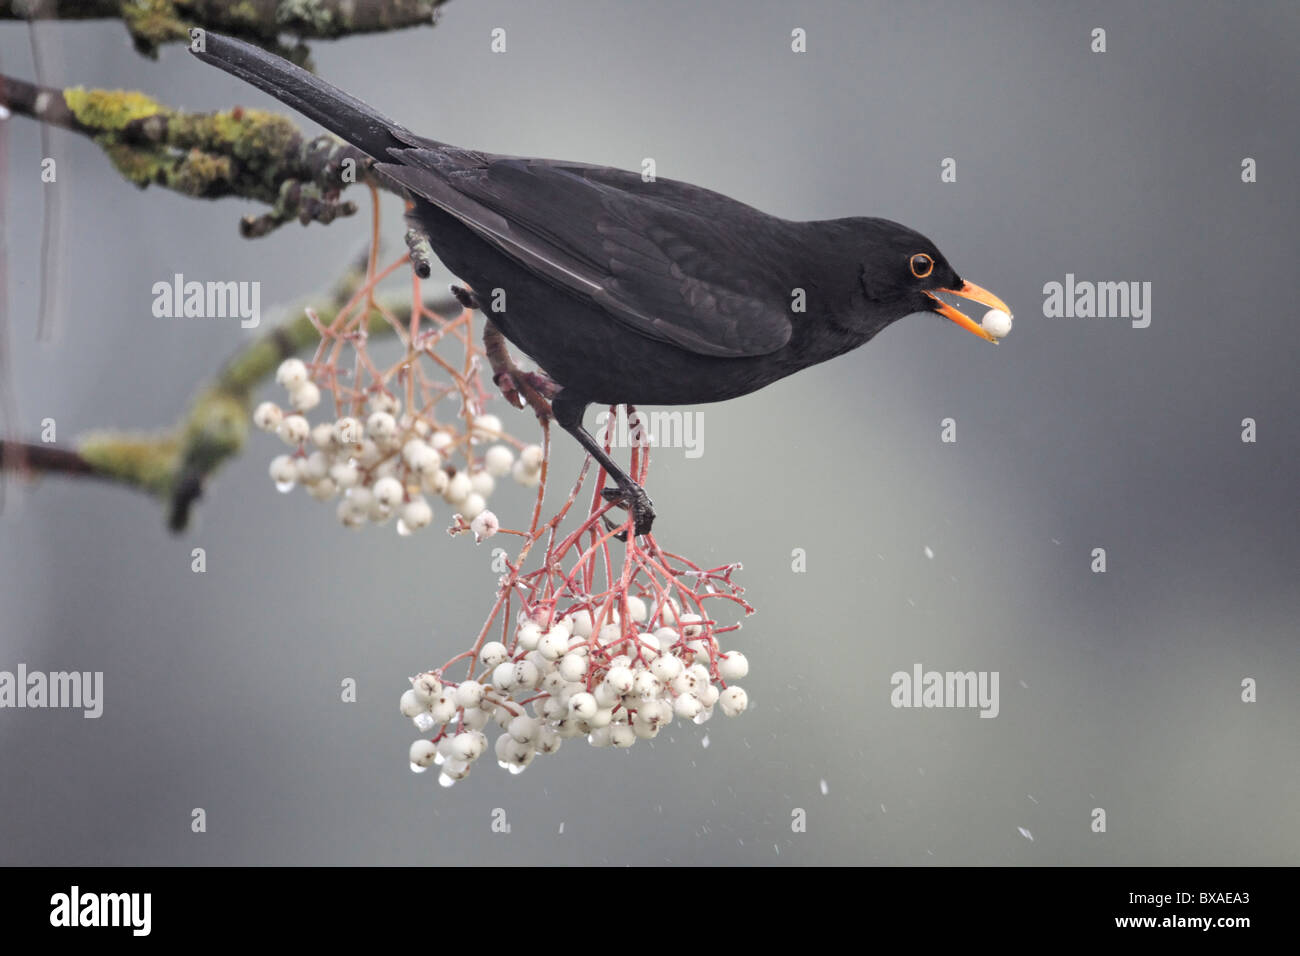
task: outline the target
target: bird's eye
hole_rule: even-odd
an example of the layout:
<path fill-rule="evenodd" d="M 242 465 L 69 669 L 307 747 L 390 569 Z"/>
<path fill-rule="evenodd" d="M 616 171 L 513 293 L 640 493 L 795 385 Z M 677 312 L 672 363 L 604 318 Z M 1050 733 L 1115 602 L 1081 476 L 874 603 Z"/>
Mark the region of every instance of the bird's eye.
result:
<path fill-rule="evenodd" d="M 924 253 L 913 255 L 910 260 L 910 266 L 912 274 L 917 278 L 925 278 L 930 275 L 934 267 L 934 260 L 928 255 Z"/>

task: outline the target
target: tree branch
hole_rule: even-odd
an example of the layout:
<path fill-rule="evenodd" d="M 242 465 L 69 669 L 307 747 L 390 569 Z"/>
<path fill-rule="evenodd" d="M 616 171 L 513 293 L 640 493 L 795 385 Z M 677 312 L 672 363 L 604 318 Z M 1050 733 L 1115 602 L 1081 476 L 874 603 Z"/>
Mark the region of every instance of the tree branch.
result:
<path fill-rule="evenodd" d="M 0 20 L 50 20 L 123 19 L 138 52 L 155 59 L 162 44 L 189 41 L 191 28 L 201 27 L 240 37 L 309 67 L 309 52 L 302 39 L 332 39 L 347 35 L 381 32 L 435 23 L 439 9 L 448 0 L 0 0 Z M 300 41 L 288 47 L 279 41 L 281 33 L 295 36 Z"/>
<path fill-rule="evenodd" d="M 328 222 L 355 212 L 355 203 L 338 199 L 343 189 L 356 182 L 397 192 L 397 187 L 372 173 L 370 158 L 329 135 L 307 140 L 292 121 L 276 113 L 240 108 L 215 113 L 193 113 L 172 109 L 139 92 L 47 87 L 0 74 L 0 104 L 12 112 L 89 137 L 101 146 L 123 176 L 143 189 L 153 183 L 194 198 L 242 197 L 270 204 L 270 212 L 240 221 L 244 236 L 264 235 L 289 220 Z M 0 443 L 0 470 L 101 478 L 145 491 L 167 502 L 171 529 L 182 531 L 207 479 L 229 458 L 240 452 L 248 434 L 251 391 L 288 356 L 318 343 L 320 333 L 303 311 L 238 352 L 194 399 L 186 415 L 173 428 L 154 434 L 108 430 L 84 436 L 71 448 L 15 440 Z M 364 323 L 371 336 L 392 335 L 393 322 L 409 323 L 412 300 L 405 296 L 371 306 Z M 365 266 L 357 266 L 342 279 L 328 301 L 315 306 L 317 317 L 328 325 L 366 279 Z M 41 15 L 77 18 L 100 16 L 108 0 L 45 0 Z M 413 0 L 369 4 L 358 0 L 359 19 L 350 21 L 380 30 L 383 10 L 410 10 Z M 17 18 L 12 0 L 0 0 L 0 19 Z M 333 9 L 334 4 L 304 0 L 294 10 Z M 427 304 L 434 311 L 455 310 L 455 301 L 449 298 Z M 338 35 L 352 30 L 318 24 L 315 35 Z M 201 11 L 221 4 L 176 1 L 176 5 Z M 265 12 L 259 0 L 247 0 L 248 10 Z M 445 0 L 417 0 L 431 11 Z M 124 9 L 142 0 L 120 0 Z"/>
<path fill-rule="evenodd" d="M 77 452 L 41 444 L 0 440 L 0 470 L 58 473 L 81 476 L 96 476 L 97 472 L 89 462 Z"/>
<path fill-rule="evenodd" d="M 153 183 L 191 197 L 209 199 L 236 196 L 266 203 L 272 208 L 262 216 L 245 216 L 239 228 L 246 237 L 265 235 L 287 221 L 327 223 L 356 211 L 355 203 L 339 199 L 341 191 L 357 181 L 388 189 L 390 184 L 370 172 L 372 161 L 364 153 L 328 135 L 306 140 L 293 121 L 276 113 L 238 107 L 214 113 L 193 113 L 172 109 L 140 92 L 45 87 L 0 74 L 0 104 L 16 114 L 87 136 L 101 146 L 121 175 L 142 188 Z"/>
<path fill-rule="evenodd" d="M 196 395 L 186 415 L 173 427 L 153 434 L 123 431 L 105 431 L 86 434 L 69 447 L 22 441 L 0 441 L 0 470 L 106 479 L 150 494 L 167 503 L 169 528 L 181 532 L 188 524 L 190 512 L 207 481 L 224 462 L 241 453 L 249 431 L 252 393 L 256 386 L 272 375 L 283 359 L 314 346 L 321 336 L 303 309 L 295 317 L 273 328 L 228 359 L 213 381 Z M 366 279 L 364 267 L 352 267 L 326 300 L 313 307 L 319 321 L 328 325 Z M 402 294 L 371 309 L 366 324 L 369 337 L 391 336 L 394 327 L 381 310 L 403 323 L 410 321 L 411 299 Z M 460 308 L 453 298 L 446 296 L 425 303 L 433 312 L 454 312 Z"/>

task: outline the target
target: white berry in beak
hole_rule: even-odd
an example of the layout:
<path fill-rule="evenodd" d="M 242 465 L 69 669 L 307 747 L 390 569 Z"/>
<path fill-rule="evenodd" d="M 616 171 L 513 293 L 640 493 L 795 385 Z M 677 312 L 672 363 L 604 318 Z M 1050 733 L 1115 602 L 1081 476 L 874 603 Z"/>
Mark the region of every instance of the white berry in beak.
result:
<path fill-rule="evenodd" d="M 992 309 L 985 314 L 981 322 L 981 327 L 992 336 L 999 339 L 1005 337 L 1012 330 L 1012 316 L 1003 310 Z"/>

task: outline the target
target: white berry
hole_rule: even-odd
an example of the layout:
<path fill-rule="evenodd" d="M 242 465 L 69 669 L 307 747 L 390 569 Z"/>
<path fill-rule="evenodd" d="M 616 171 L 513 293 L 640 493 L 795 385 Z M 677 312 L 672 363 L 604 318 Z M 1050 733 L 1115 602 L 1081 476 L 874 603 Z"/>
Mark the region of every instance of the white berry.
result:
<path fill-rule="evenodd" d="M 495 480 L 484 468 L 473 472 L 470 476 L 472 490 L 486 499 L 490 497 L 495 487 Z"/>
<path fill-rule="evenodd" d="M 581 654 L 569 653 L 562 658 L 559 664 L 558 673 L 567 681 L 574 682 L 582 680 L 586 676 L 588 668 L 587 661 Z"/>
<path fill-rule="evenodd" d="M 500 527 L 499 520 L 493 512 L 484 509 L 471 520 L 471 529 L 479 541 L 491 537 L 497 533 Z"/>
<path fill-rule="evenodd" d="M 259 404 L 253 414 L 253 420 L 256 427 L 263 431 L 272 432 L 276 430 L 283 418 L 283 412 L 279 406 L 272 402 L 266 401 Z"/>
<path fill-rule="evenodd" d="M 1005 337 L 1012 330 L 1012 316 L 1003 310 L 991 309 L 982 317 L 981 326 L 986 332 L 998 339 Z"/>
<path fill-rule="evenodd" d="M 518 460 L 513 465 L 511 471 L 512 476 L 516 482 L 525 487 L 537 487 L 541 481 L 541 477 L 540 470 L 529 470 L 523 466 L 523 460 Z"/>
<path fill-rule="evenodd" d="M 502 643 L 493 641 L 484 644 L 479 653 L 479 659 L 485 666 L 494 668 L 507 660 L 507 649 Z"/>
<path fill-rule="evenodd" d="M 582 719 L 588 719 L 594 715 L 599 708 L 596 699 L 591 693 L 584 692 L 575 695 L 569 699 L 569 714 Z"/>
<path fill-rule="evenodd" d="M 458 505 L 463 517 L 471 520 L 476 519 L 486 508 L 486 502 L 482 495 L 475 493 L 471 493 Z"/>
<path fill-rule="evenodd" d="M 281 363 L 276 372 L 276 381 L 287 389 L 292 390 L 308 380 L 308 371 L 305 364 L 299 358 L 288 358 Z"/>
<path fill-rule="evenodd" d="M 634 682 L 634 675 L 631 669 L 625 666 L 611 667 L 606 676 L 605 681 L 618 695 L 624 695 L 631 692 Z"/>
<path fill-rule="evenodd" d="M 392 508 L 401 502 L 404 496 L 404 489 L 400 481 L 391 477 L 384 477 L 375 482 L 373 489 L 375 500 L 382 506 L 386 508 Z"/>
<path fill-rule="evenodd" d="M 476 417 L 473 421 L 472 433 L 475 439 L 486 439 L 499 438 L 502 431 L 502 423 L 496 415 L 485 414 Z"/>
<path fill-rule="evenodd" d="M 420 739 L 412 743 L 409 752 L 410 763 L 415 767 L 426 768 L 432 764 L 437 754 L 437 747 L 429 740 Z"/>
<path fill-rule="evenodd" d="M 400 517 L 404 524 L 411 530 L 418 530 L 428 526 L 432 522 L 434 514 L 433 509 L 422 496 L 414 498 L 402 507 Z"/>
<path fill-rule="evenodd" d="M 698 698 L 690 694 L 682 694 L 674 699 L 673 708 L 676 715 L 685 719 L 691 719 L 698 715 L 704 708 Z"/>
<path fill-rule="evenodd" d="M 406 442 L 402 450 L 402 458 L 410 468 L 418 474 L 423 475 L 433 472 L 441 467 L 441 456 L 426 442 L 416 437 Z"/>
<path fill-rule="evenodd" d="M 674 680 L 682 671 L 682 663 L 680 659 L 667 653 L 655 659 L 650 666 L 650 670 L 654 677 L 663 682 L 668 683 Z"/>
<path fill-rule="evenodd" d="M 519 462 L 526 471 L 533 472 L 538 471 L 541 467 L 544 457 L 544 452 L 540 445 L 527 445 L 520 453 Z"/>
<path fill-rule="evenodd" d="M 719 661 L 718 668 L 720 676 L 728 682 L 744 678 L 748 673 L 749 667 L 747 659 L 744 654 L 737 651 L 733 651 L 725 654 Z"/>
<path fill-rule="evenodd" d="M 495 477 L 501 477 L 509 473 L 514 462 L 514 454 L 508 446 L 498 444 L 488 448 L 484 456 L 484 466 L 487 473 Z"/>
<path fill-rule="evenodd" d="M 295 409 L 302 411 L 307 411 L 316 407 L 322 398 L 319 388 L 309 380 L 303 382 L 291 389 L 290 394 L 290 400 Z"/>
<path fill-rule="evenodd" d="M 392 439 L 397 434 L 397 424 L 394 416 L 386 412 L 373 412 L 367 420 L 367 433 L 378 442 L 383 442 Z"/>
<path fill-rule="evenodd" d="M 425 672 L 412 679 L 412 688 L 417 698 L 424 703 L 429 703 L 438 697 L 442 692 L 442 684 L 433 673 Z"/>
<path fill-rule="evenodd" d="M 403 716 L 413 718 L 420 714 L 428 712 L 428 703 L 420 700 L 417 692 L 413 689 L 409 689 L 402 694 L 399 701 L 399 709 Z"/>
<path fill-rule="evenodd" d="M 467 474 L 462 470 L 451 477 L 444 495 L 448 503 L 459 507 L 472 493 L 472 484 Z"/>
<path fill-rule="evenodd" d="M 495 666 L 492 675 L 492 683 L 495 688 L 508 691 L 516 685 L 516 664 L 507 660 Z"/>
<path fill-rule="evenodd" d="M 364 436 L 360 422 L 354 418 L 346 416 L 337 420 L 334 425 L 334 434 L 336 442 L 340 445 L 354 445 L 360 443 Z"/>
<path fill-rule="evenodd" d="M 456 703 L 462 707 L 476 707 L 483 698 L 484 688 L 482 684 L 472 680 L 463 681 L 456 689 L 455 696 Z"/>
<path fill-rule="evenodd" d="M 738 686 L 730 686 L 719 695 L 719 703 L 725 715 L 729 717 L 737 716 L 747 708 L 748 700 L 746 692 Z"/>
<path fill-rule="evenodd" d="M 537 625 L 530 622 L 522 625 L 518 631 L 518 636 L 519 646 L 525 650 L 531 651 L 537 648 L 541 639 L 542 634 L 541 630 Z"/>
<path fill-rule="evenodd" d="M 277 429 L 277 434 L 285 444 L 295 446 L 300 444 L 308 438 L 310 427 L 307 421 L 302 415 L 292 414 L 283 418 Z"/>
<path fill-rule="evenodd" d="M 273 480 L 278 484 L 293 484 L 299 479 L 299 468 L 296 460 L 287 454 L 282 454 L 274 458 L 270 464 L 269 472 Z"/>

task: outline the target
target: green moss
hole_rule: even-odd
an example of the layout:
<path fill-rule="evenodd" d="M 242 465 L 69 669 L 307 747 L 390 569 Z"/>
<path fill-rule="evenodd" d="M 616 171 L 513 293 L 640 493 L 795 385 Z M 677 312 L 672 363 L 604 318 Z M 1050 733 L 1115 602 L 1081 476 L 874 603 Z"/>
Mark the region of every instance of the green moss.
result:
<path fill-rule="evenodd" d="M 160 184 L 181 193 L 196 197 L 224 194 L 234 177 L 234 166 L 229 158 L 194 150 L 182 157 L 169 150 L 141 148 L 115 142 L 107 137 L 101 137 L 100 142 L 116 169 L 128 180 L 142 187 L 152 184 Z"/>
<path fill-rule="evenodd" d="M 168 109 L 147 95 L 133 91 L 88 90 L 82 87 L 74 87 L 63 91 L 65 102 L 72 113 L 81 124 L 92 129 L 108 132 L 122 131 L 129 123 L 162 113 L 171 113 Z"/>
<path fill-rule="evenodd" d="M 123 0 L 121 7 L 122 17 L 138 48 L 155 56 L 158 45 L 178 40 L 188 40 L 190 26 L 181 20 L 175 5 L 171 0 Z"/>
<path fill-rule="evenodd" d="M 174 435 L 143 436 L 112 432 L 96 432 L 85 436 L 78 444 L 78 452 L 99 474 L 160 496 L 169 495 L 175 473 L 178 457 L 178 446 Z"/>
<path fill-rule="evenodd" d="M 233 3 L 225 9 L 225 15 L 230 25 L 243 27 L 265 29 L 263 19 L 256 4 L 248 0 L 240 0 L 240 2 Z"/>
<path fill-rule="evenodd" d="M 227 458 L 237 454 L 242 448 L 248 434 L 250 410 L 246 396 L 231 395 L 217 387 L 200 394 L 190 412 L 183 430 L 182 441 L 183 454 L 186 465 L 207 474 Z"/>
<path fill-rule="evenodd" d="M 166 139 L 170 145 L 183 149 L 198 149 L 236 159 L 264 194 L 273 195 L 272 187 L 285 177 L 284 165 L 292 163 L 298 154 L 302 138 L 294 123 L 281 115 L 258 110 L 236 110 L 207 114 L 191 114 L 177 113 L 170 117 Z"/>
<path fill-rule="evenodd" d="M 138 149 L 109 141 L 100 142 L 113 165 L 123 177 L 142 188 L 152 183 L 161 181 L 165 175 L 165 168 L 172 160 L 170 156 L 160 151 Z"/>
<path fill-rule="evenodd" d="M 277 8 L 276 16 L 279 23 L 318 35 L 330 35 L 334 17 L 333 11 L 323 5 L 316 0 L 281 0 Z"/>
<path fill-rule="evenodd" d="M 165 185 L 186 195 L 199 196 L 218 193 L 233 180 L 234 168 L 230 158 L 192 150 L 185 158 L 175 164 L 166 174 Z"/>
<path fill-rule="evenodd" d="M 223 370 L 221 376 L 221 384 L 227 391 L 246 395 L 262 380 L 270 376 L 278 366 L 283 357 L 282 352 L 278 344 L 268 337 L 263 337 L 236 356 Z"/>
<path fill-rule="evenodd" d="M 244 110 L 237 131 L 232 141 L 232 151 L 237 158 L 246 159 L 268 155 L 283 156 L 301 142 L 301 136 L 295 124 L 282 115 L 256 110 Z"/>

